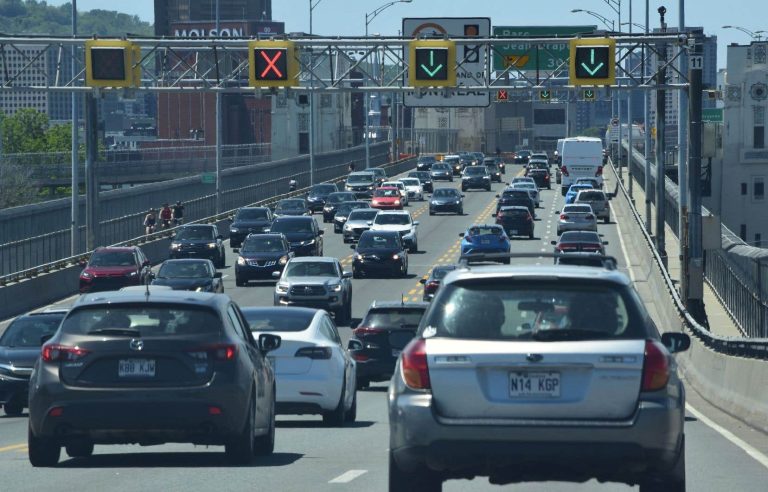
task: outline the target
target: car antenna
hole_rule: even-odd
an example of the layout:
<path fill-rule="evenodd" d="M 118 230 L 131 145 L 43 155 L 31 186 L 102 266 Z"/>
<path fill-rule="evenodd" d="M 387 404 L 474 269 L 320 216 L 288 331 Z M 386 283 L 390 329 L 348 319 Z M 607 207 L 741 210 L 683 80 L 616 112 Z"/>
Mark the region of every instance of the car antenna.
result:
<path fill-rule="evenodd" d="M 148 283 L 145 279 L 145 301 L 148 302 L 149 302 L 150 292 L 149 285 L 149 281 Z"/>

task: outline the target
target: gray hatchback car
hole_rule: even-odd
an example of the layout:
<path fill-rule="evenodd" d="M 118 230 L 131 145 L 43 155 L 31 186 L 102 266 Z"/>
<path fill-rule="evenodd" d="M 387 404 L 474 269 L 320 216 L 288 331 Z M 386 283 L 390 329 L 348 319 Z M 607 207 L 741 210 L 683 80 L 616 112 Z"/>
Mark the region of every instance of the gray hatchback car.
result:
<path fill-rule="evenodd" d="M 165 290 L 149 290 L 145 291 L 121 291 L 84 295 L 76 302 L 53 337 L 44 344 L 30 377 L 28 446 L 29 460 L 33 466 L 52 466 L 58 463 L 62 445 L 70 457 L 87 457 L 93 453 L 94 444 L 131 444 L 151 445 L 171 442 L 183 442 L 204 445 L 224 445 L 228 459 L 235 464 L 249 463 L 255 455 L 273 453 L 275 431 L 275 384 L 273 371 L 266 354 L 280 346 L 280 337 L 262 333 L 257 342 L 240 310 L 227 295 Z"/>
<path fill-rule="evenodd" d="M 671 353 L 686 350 L 691 341 L 685 333 L 659 333 L 626 275 L 610 269 L 561 265 L 552 267 L 463 267 L 449 274 L 421 322 L 415 339 L 403 350 L 389 388 L 390 453 L 389 462 L 389 491 L 440 491 L 444 479 L 486 476 L 496 484 L 549 480 L 583 482 L 591 479 L 639 484 L 642 491 L 685 491 L 685 392 Z"/>

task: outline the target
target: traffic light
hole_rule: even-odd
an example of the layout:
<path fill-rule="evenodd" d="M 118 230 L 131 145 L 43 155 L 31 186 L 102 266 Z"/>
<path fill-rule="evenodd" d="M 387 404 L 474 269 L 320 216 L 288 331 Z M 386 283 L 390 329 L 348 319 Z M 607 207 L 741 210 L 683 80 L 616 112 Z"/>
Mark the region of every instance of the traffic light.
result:
<path fill-rule="evenodd" d="M 414 87 L 455 87 L 457 83 L 456 68 L 456 46 L 454 41 L 421 40 L 409 42 L 409 60 L 410 64 L 409 73 L 409 84 Z"/>
<path fill-rule="evenodd" d="M 299 69 L 295 51 L 295 44 L 291 41 L 263 40 L 265 41 L 249 41 L 249 86 L 254 87 L 293 87 L 299 85 L 298 75 Z"/>
<path fill-rule="evenodd" d="M 596 90 L 594 89 L 584 89 L 582 93 L 583 97 L 583 100 L 591 102 L 594 102 L 596 99 Z"/>
<path fill-rule="evenodd" d="M 140 85 L 140 47 L 129 41 L 117 40 L 87 40 L 85 44 L 86 76 L 86 86 L 91 87 L 106 87 L 121 88 L 134 87 Z"/>
<path fill-rule="evenodd" d="M 570 66 L 569 77 L 571 85 L 615 85 L 615 40 L 606 38 L 590 38 L 588 39 L 574 39 L 570 41 Z"/>
<path fill-rule="evenodd" d="M 546 89 L 544 90 L 540 90 L 539 93 L 539 100 L 542 101 L 547 102 L 551 101 L 552 97 L 552 94 L 550 90 Z"/>

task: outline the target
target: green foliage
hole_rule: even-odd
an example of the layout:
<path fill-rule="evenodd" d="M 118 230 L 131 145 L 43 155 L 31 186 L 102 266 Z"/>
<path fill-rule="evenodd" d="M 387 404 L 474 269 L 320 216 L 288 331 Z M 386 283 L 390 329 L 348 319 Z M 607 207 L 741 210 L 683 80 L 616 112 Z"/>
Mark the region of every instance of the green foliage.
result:
<path fill-rule="evenodd" d="M 60 6 L 48 5 L 45 1 L 29 0 L 0 0 L 0 32 L 8 34 L 71 35 L 71 4 L 67 3 Z M 78 13 L 78 31 L 80 35 L 122 36 L 128 33 L 137 35 L 150 36 L 154 33 L 152 24 L 143 21 L 138 17 L 112 11 L 95 9 L 95 10 Z"/>
<path fill-rule="evenodd" d="M 605 133 L 605 129 L 604 128 L 596 127 L 591 127 L 586 129 L 582 132 L 583 136 L 599 138 L 603 137 Z"/>
<path fill-rule="evenodd" d="M 2 136 L 2 150 L 6 154 L 65 152 L 71 150 L 71 124 L 49 126 L 48 116 L 34 109 L 20 109 L 15 115 L 10 116 L 0 114 L 0 136 Z"/>

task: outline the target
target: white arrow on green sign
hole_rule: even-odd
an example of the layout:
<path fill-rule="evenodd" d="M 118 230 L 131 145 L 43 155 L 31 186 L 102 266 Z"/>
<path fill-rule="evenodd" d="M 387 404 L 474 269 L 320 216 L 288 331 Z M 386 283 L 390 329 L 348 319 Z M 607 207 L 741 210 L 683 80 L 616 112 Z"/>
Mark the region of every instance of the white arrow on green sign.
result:
<path fill-rule="evenodd" d="M 604 62 L 600 62 L 598 65 L 594 66 L 595 62 L 595 48 L 590 48 L 590 67 L 584 62 L 581 63 L 582 68 L 593 77 L 604 65 Z M 591 65 L 594 68 L 590 68 Z"/>
<path fill-rule="evenodd" d="M 444 64 L 440 64 L 435 67 L 434 56 L 434 50 L 430 50 L 429 54 L 430 58 L 430 67 L 434 67 L 431 69 L 424 64 L 420 64 L 422 69 L 430 78 L 434 78 L 438 71 L 442 69 L 443 65 Z"/>

